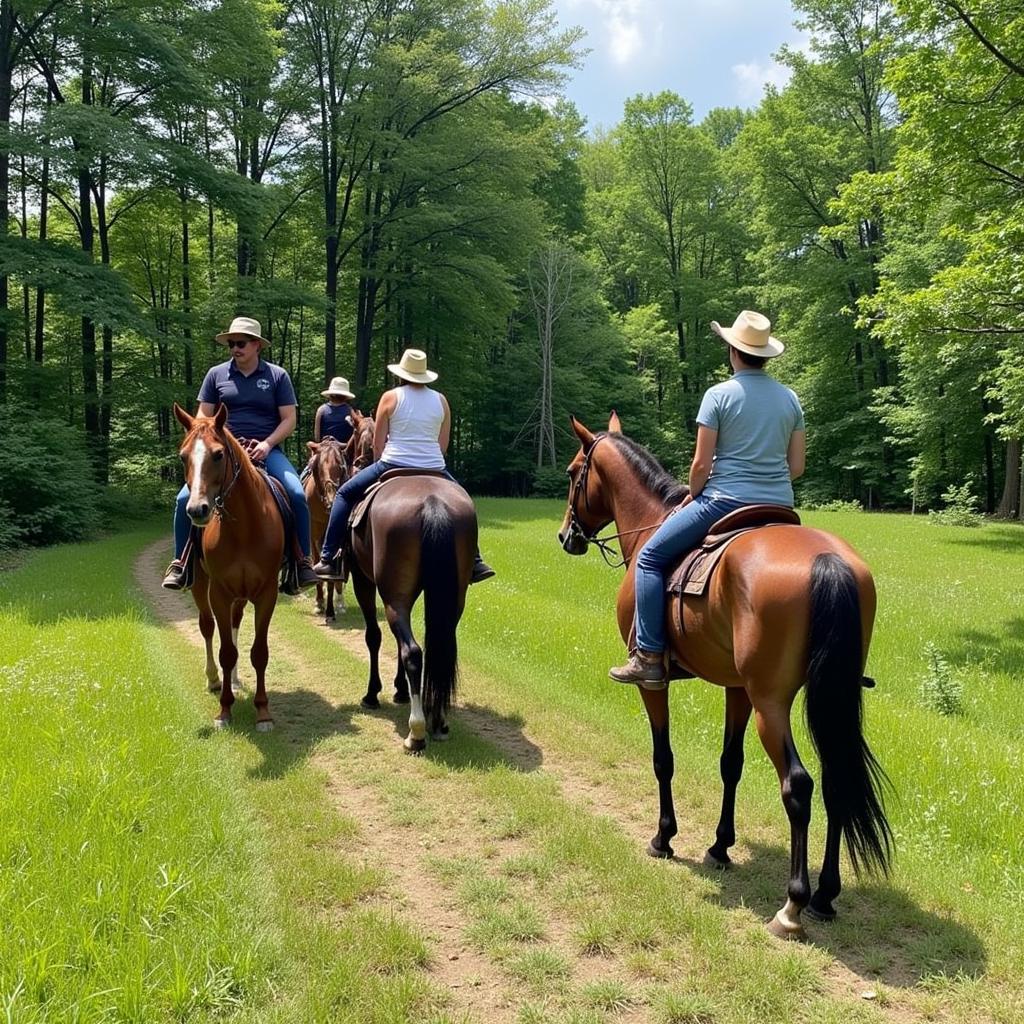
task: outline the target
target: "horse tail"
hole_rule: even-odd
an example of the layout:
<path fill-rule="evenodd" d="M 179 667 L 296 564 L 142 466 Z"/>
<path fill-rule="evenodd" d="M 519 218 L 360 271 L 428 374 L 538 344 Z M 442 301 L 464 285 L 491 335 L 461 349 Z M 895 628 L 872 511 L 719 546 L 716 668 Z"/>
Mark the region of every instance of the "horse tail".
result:
<path fill-rule="evenodd" d="M 855 872 L 867 871 L 888 874 L 894 846 L 891 829 L 885 814 L 883 795 L 891 783 L 869 748 L 863 734 L 862 677 L 863 658 L 860 602 L 856 581 L 849 565 L 839 555 L 827 553 L 816 556 L 811 571 L 809 653 L 805 709 L 808 728 L 822 765 L 822 789 L 828 813 L 839 820 Z"/>
<path fill-rule="evenodd" d="M 423 700 L 425 708 L 447 712 L 456 689 L 458 655 L 456 629 L 460 615 L 458 607 L 458 570 L 456 558 L 455 529 L 450 510 L 438 496 L 430 494 L 424 500 L 421 512 L 421 579 L 424 596 L 425 639 L 424 644 Z"/>

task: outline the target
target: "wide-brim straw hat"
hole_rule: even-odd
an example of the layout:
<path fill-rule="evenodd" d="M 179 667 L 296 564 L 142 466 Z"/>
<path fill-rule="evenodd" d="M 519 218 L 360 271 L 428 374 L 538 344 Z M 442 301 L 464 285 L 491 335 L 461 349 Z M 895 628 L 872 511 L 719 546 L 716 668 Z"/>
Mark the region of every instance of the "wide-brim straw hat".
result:
<path fill-rule="evenodd" d="M 739 313 L 731 328 L 724 328 L 716 321 L 710 322 L 711 329 L 732 347 L 752 356 L 766 358 L 772 358 L 781 355 L 786 347 L 782 342 L 771 336 L 771 322 L 767 317 L 754 311 L 744 310 Z"/>
<path fill-rule="evenodd" d="M 416 383 L 430 383 L 437 380 L 438 376 L 436 372 L 427 369 L 427 356 L 422 350 L 406 349 L 398 363 L 388 365 L 388 370 L 396 376 L 405 380 Z"/>
<path fill-rule="evenodd" d="M 227 330 L 215 336 L 215 341 L 221 344 L 226 344 L 229 339 L 241 336 L 257 340 L 263 345 L 270 345 L 269 341 L 262 336 L 260 322 L 252 318 L 240 316 L 233 319 Z"/>
<path fill-rule="evenodd" d="M 332 378 L 327 389 L 321 391 L 321 395 L 325 397 L 342 397 L 351 399 L 355 397 L 353 392 L 349 390 L 349 383 L 347 379 L 340 376 Z"/>

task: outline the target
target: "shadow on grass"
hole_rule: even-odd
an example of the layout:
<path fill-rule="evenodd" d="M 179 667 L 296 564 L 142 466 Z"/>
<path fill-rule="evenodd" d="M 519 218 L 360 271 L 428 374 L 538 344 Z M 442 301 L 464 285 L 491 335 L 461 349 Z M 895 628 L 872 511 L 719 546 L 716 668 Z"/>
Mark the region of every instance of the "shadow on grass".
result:
<path fill-rule="evenodd" d="M 1024 552 L 1024 528 L 1018 525 L 1002 524 L 990 524 L 986 525 L 975 534 L 969 537 L 958 537 L 942 538 L 949 544 L 959 546 L 986 550 L 995 553 L 1011 555 L 1018 555 Z"/>
<path fill-rule="evenodd" d="M 949 661 L 958 666 L 981 664 L 987 669 L 1013 676 L 1024 674 L 1024 617 L 1016 616 L 994 625 L 988 630 L 973 628 L 958 631 L 950 644 L 943 646 L 942 653 Z"/>
<path fill-rule="evenodd" d="M 920 908 L 907 893 L 887 883 L 874 880 L 856 881 L 846 877 L 842 893 L 836 902 L 837 918 L 832 924 L 805 920 L 809 940 L 862 977 L 897 987 L 911 987 L 938 975 L 976 977 L 985 974 L 987 959 L 984 946 L 977 934 L 962 923 Z M 789 850 L 781 846 L 748 842 L 749 859 L 723 872 L 685 858 L 680 861 L 715 884 L 717 890 L 706 897 L 711 903 L 732 909 L 744 907 L 767 922 L 783 904 L 789 872 Z M 816 886 L 817 871 L 811 873 L 812 889 Z"/>

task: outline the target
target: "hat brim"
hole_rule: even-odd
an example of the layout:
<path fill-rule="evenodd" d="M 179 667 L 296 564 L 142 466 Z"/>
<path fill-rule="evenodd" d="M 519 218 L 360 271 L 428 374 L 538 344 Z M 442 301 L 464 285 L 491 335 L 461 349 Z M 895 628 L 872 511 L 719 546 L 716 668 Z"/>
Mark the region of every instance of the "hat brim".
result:
<path fill-rule="evenodd" d="M 773 358 L 782 354 L 785 349 L 784 343 L 770 335 L 767 342 L 764 346 L 749 345 L 736 337 L 732 329 L 723 327 L 716 321 L 711 321 L 710 326 L 713 332 L 729 345 L 751 356 L 763 358 Z"/>
<path fill-rule="evenodd" d="M 214 339 L 218 344 L 226 345 L 228 340 L 234 338 L 243 338 L 257 341 L 262 345 L 270 345 L 269 341 L 261 336 L 248 333 L 235 331 L 235 332 L 228 331 L 217 334 Z"/>
<path fill-rule="evenodd" d="M 394 375 L 402 379 L 415 383 L 430 383 L 438 380 L 438 373 L 428 370 L 418 374 L 406 370 L 399 364 L 388 364 L 388 370 Z"/>
<path fill-rule="evenodd" d="M 347 391 L 333 390 L 328 389 L 321 391 L 321 395 L 325 397 L 342 397 L 352 399 L 356 396 L 352 393 Z"/>

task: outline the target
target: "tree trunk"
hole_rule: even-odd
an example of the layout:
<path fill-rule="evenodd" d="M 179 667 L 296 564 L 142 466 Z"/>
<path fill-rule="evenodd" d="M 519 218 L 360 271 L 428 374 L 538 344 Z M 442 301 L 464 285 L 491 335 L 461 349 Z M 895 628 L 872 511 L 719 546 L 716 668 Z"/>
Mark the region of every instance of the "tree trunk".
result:
<path fill-rule="evenodd" d="M 13 54 L 12 48 L 15 23 L 14 0 L 0 0 L 0 131 L 8 133 L 12 98 Z M 8 349 L 8 310 L 9 280 L 4 272 L 0 277 L 0 404 L 6 400 L 6 388 Z M 10 153 L 6 144 L 0 147 L 0 239 L 5 239 L 8 234 L 9 217 Z"/>
<path fill-rule="evenodd" d="M 185 385 L 191 389 L 193 382 L 193 344 L 191 318 L 190 242 L 190 229 L 188 213 L 188 191 L 183 187 L 180 192 L 181 208 L 181 283 L 183 314 L 184 366 Z"/>
<path fill-rule="evenodd" d="M 997 517 L 1007 519 L 1020 518 L 1021 466 L 1022 443 L 1020 438 L 1008 440 L 1006 444 L 1006 467 L 1003 492 L 995 513 Z"/>

